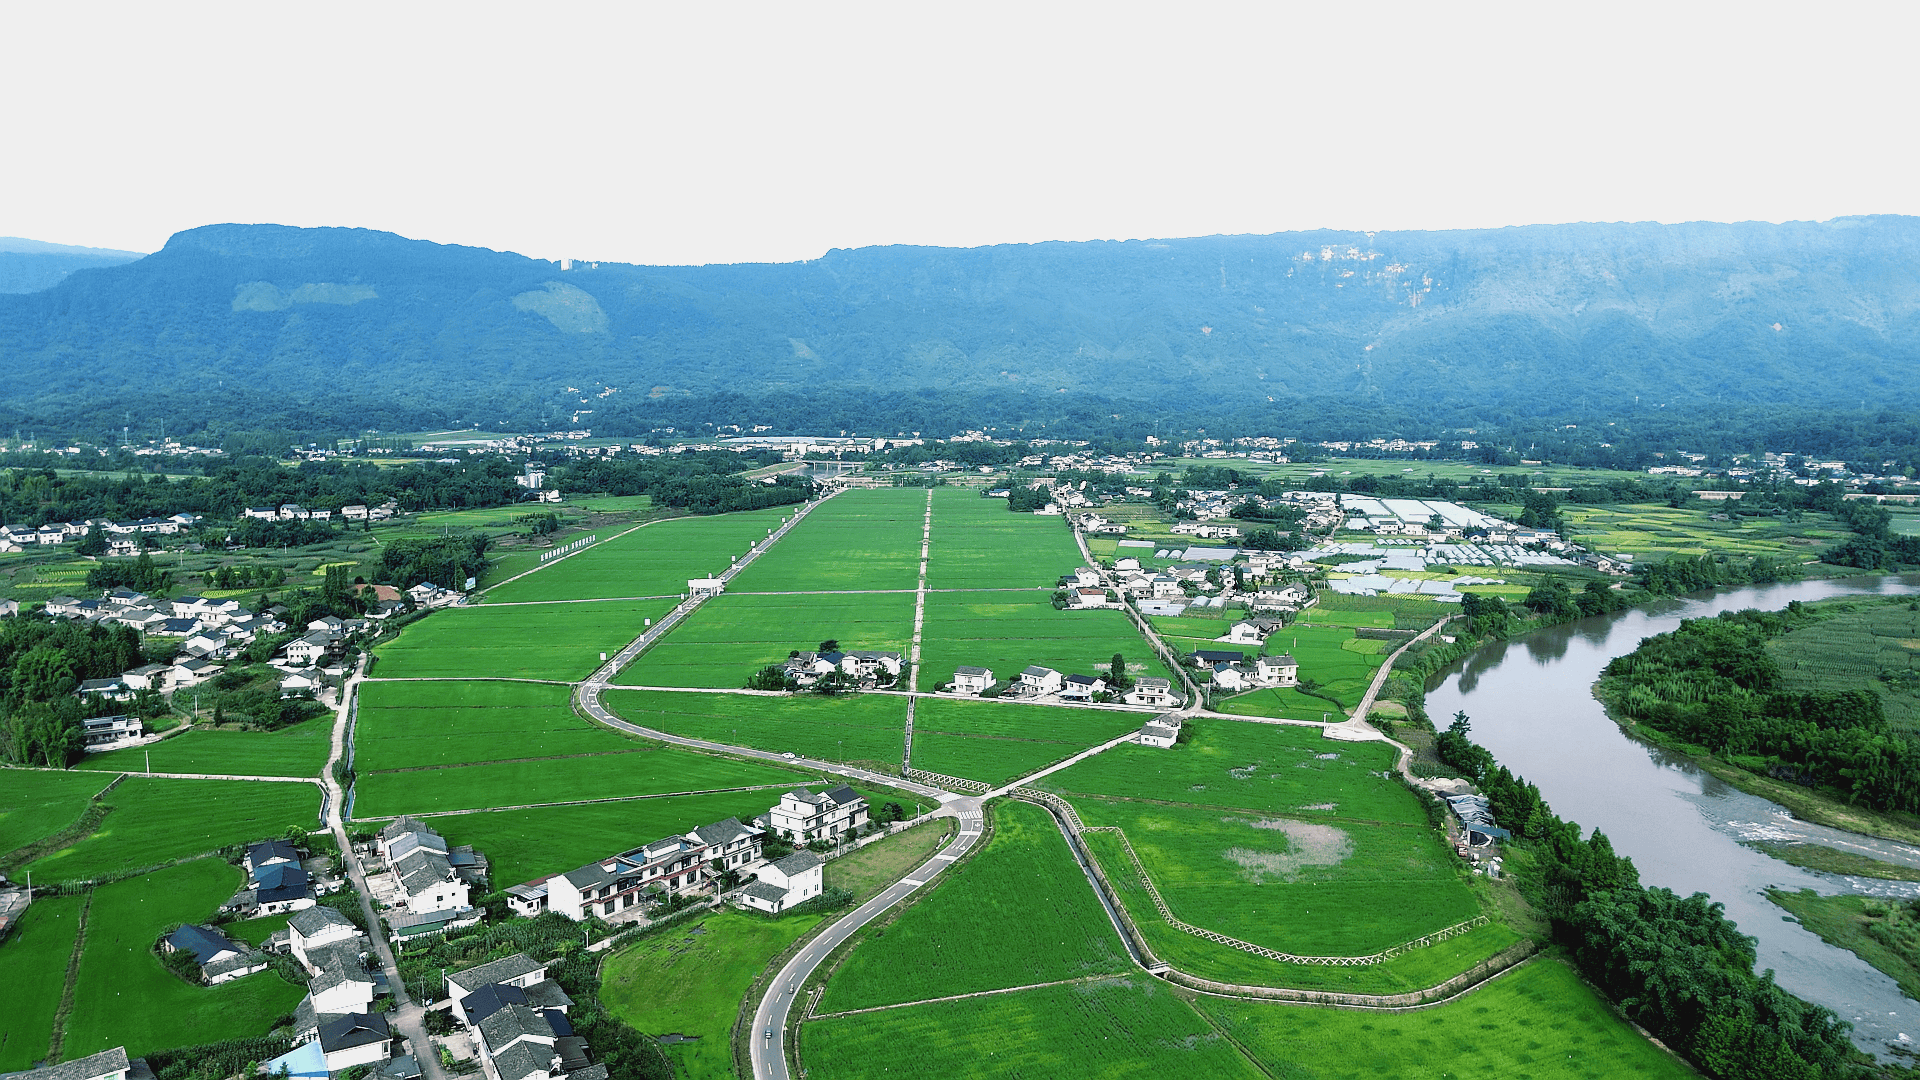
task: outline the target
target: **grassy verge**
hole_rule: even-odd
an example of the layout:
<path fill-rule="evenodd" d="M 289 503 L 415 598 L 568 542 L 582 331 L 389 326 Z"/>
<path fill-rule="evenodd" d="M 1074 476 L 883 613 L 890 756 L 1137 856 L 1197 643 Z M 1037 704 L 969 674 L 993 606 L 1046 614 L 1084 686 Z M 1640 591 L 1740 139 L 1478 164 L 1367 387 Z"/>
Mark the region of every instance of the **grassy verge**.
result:
<path fill-rule="evenodd" d="M 1895 980 L 1906 997 L 1920 999 L 1920 913 L 1908 902 L 1852 895 L 1820 896 L 1809 890 L 1794 892 L 1769 888 L 1768 898 L 1797 918 L 1802 925 L 1828 943 L 1850 951 Z"/>
<path fill-rule="evenodd" d="M 855 907 L 876 895 L 926 860 L 955 830 L 953 819 L 942 818 L 928 821 L 829 862 L 824 869 L 824 888 L 841 889 L 853 894 Z"/>
<path fill-rule="evenodd" d="M 1795 866 L 1823 873 L 1901 881 L 1920 881 L 1920 869 L 1809 843 L 1748 842 L 1748 846 Z"/>

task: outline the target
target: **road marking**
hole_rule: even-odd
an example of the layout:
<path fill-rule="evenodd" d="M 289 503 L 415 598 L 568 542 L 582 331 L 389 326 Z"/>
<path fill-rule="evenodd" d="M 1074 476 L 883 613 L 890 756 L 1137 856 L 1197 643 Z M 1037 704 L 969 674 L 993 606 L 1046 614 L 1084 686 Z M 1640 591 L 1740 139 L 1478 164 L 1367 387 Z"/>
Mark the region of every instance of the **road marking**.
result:
<path fill-rule="evenodd" d="M 936 861 L 943 860 L 952 861 L 957 860 L 958 856 L 953 854 L 942 854 L 935 857 Z"/>
<path fill-rule="evenodd" d="M 917 887 L 925 884 L 925 880 L 903 879 L 902 883 L 910 886 Z"/>

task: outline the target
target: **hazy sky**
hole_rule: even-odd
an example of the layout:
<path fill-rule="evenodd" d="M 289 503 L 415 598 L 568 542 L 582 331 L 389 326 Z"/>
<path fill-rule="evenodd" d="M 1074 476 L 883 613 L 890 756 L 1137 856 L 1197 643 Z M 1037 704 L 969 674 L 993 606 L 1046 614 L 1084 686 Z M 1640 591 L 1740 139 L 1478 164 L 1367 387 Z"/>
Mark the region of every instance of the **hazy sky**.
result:
<path fill-rule="evenodd" d="M 153 251 L 175 230 L 223 221 L 362 226 L 545 257 L 676 263 L 806 259 L 833 248 L 889 243 L 956 245 L 1294 230 L 1444 228 L 1590 220 L 1817 219 L 1860 213 L 1919 213 L 1910 54 L 1920 6 L 1738 3 L 1312 4 L 424 4 L 9 4 L 1 8 L 0 236 Z"/>

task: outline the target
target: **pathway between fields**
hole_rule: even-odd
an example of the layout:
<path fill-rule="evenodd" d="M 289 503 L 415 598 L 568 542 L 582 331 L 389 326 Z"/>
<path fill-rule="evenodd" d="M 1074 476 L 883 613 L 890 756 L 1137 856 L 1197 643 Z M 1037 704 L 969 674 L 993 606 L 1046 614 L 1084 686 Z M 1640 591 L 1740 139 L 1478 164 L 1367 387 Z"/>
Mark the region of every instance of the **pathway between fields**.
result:
<path fill-rule="evenodd" d="M 910 665 L 906 719 L 904 729 L 902 767 L 903 771 L 911 764 L 915 716 L 916 693 L 921 661 L 921 648 L 927 590 L 926 586 L 930 547 L 933 489 L 929 487 L 923 523 L 923 535 L 920 555 L 913 630 L 908 661 Z"/>

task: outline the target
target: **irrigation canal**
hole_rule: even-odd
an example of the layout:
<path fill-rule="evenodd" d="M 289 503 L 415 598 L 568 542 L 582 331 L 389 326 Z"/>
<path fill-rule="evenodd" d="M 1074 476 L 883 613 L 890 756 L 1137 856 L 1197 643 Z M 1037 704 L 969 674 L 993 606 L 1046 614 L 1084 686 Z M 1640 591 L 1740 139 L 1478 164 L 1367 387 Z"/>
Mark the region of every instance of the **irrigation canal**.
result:
<path fill-rule="evenodd" d="M 1885 1058 L 1890 1044 L 1911 1048 L 1902 1034 L 1920 1043 L 1920 1004 L 1903 996 L 1892 979 L 1792 922 L 1765 895 L 1766 887 L 1903 896 L 1920 895 L 1920 885 L 1805 871 L 1743 845 L 1742 840 L 1808 841 L 1920 867 L 1920 848 L 1851 834 L 1800 821 L 1779 805 L 1732 788 L 1685 759 L 1625 736 L 1593 696 L 1590 688 L 1611 658 L 1633 651 L 1643 638 L 1675 629 L 1681 620 L 1748 608 L 1777 610 L 1794 600 L 1810 601 L 1846 595 L 1890 595 L 1920 592 L 1920 576 L 1899 577 L 1808 582 L 1705 593 L 1555 627 L 1481 649 L 1449 668 L 1427 698 L 1428 711 L 1442 727 L 1457 710 L 1471 716 L 1473 737 L 1512 770 L 1537 784 L 1558 815 L 1606 833 L 1617 851 L 1632 858 L 1644 883 L 1681 893 L 1706 892 L 1758 943 L 1758 967 L 1773 969 L 1781 987 L 1830 1008 L 1855 1025 L 1855 1043 Z"/>

